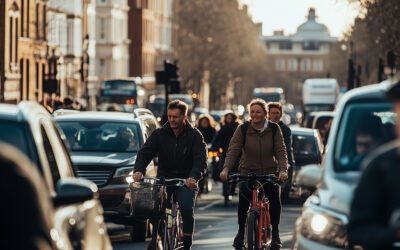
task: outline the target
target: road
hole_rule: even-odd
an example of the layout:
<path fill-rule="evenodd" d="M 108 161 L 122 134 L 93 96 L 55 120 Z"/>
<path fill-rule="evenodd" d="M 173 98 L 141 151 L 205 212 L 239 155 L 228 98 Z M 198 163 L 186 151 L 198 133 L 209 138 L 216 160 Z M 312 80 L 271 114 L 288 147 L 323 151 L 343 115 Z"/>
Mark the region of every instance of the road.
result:
<path fill-rule="evenodd" d="M 192 250 L 203 250 L 219 249 L 217 250 L 233 249 L 232 245 L 233 239 L 236 234 L 238 228 L 237 221 L 237 207 L 238 199 L 236 195 L 228 207 L 224 207 L 221 191 L 221 185 L 217 184 L 211 193 L 202 195 L 198 200 L 196 205 L 195 216 L 196 222 L 194 240 Z M 283 245 L 282 249 L 290 249 L 294 222 L 301 212 L 301 204 L 297 203 L 293 200 L 288 204 L 284 204 L 281 217 L 280 234 Z M 113 247 L 117 250 L 140 249 L 146 249 L 149 239 L 145 242 L 139 243 L 131 243 L 127 233 L 114 225 L 114 229 L 109 229 L 109 233 L 113 242 Z"/>

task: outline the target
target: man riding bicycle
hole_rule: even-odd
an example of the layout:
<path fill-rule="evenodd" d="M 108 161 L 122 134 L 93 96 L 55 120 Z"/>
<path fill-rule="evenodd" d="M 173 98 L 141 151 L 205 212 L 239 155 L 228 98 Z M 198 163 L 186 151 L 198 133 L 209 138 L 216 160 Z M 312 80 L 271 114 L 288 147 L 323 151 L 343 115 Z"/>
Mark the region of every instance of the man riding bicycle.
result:
<path fill-rule="evenodd" d="M 168 121 L 163 127 L 156 130 L 152 133 L 138 153 L 134 169 L 133 179 L 137 182 L 141 180 L 147 166 L 154 157 L 158 156 L 158 165 L 157 176 L 168 178 L 186 178 L 186 185 L 175 190 L 176 197 L 182 217 L 183 223 L 183 239 L 184 249 L 191 249 L 194 226 L 194 210 L 195 200 L 197 193 L 197 182 L 201 179 L 207 168 L 207 152 L 206 145 L 201 134 L 196 128 L 192 127 L 187 119 L 188 106 L 183 101 L 175 100 L 168 103 L 167 112 Z"/>

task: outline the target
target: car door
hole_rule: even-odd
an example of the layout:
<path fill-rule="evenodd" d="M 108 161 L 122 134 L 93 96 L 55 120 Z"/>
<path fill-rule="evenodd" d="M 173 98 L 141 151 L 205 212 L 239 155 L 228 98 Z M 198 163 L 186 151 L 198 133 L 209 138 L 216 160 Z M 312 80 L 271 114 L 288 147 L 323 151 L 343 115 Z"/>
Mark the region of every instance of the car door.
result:
<path fill-rule="evenodd" d="M 60 232 L 65 233 L 64 238 L 69 236 L 73 249 L 104 249 L 104 247 L 110 246 L 108 237 L 105 230 L 102 207 L 97 198 L 86 201 L 82 203 L 78 203 L 57 207 L 55 215 L 56 219 L 56 226 Z M 70 177 L 75 177 L 70 160 L 69 155 L 62 141 L 61 137 L 52 120 L 44 118 L 40 120 L 40 130 L 46 154 L 47 160 L 51 169 L 51 177 L 53 186 L 57 188 L 57 182 L 61 179 Z"/>

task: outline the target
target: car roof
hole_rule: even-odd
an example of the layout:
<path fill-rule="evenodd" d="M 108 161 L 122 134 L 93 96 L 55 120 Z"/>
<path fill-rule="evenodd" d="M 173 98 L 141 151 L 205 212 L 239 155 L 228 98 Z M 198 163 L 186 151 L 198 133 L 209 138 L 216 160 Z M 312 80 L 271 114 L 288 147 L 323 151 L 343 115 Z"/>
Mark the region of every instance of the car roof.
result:
<path fill-rule="evenodd" d="M 341 103 L 347 102 L 352 102 L 365 101 L 377 99 L 381 100 L 382 99 L 388 99 L 387 94 L 387 92 L 392 85 L 393 81 L 391 79 L 380 82 L 382 83 L 373 84 L 357 88 L 348 91 L 340 98 L 342 98 Z"/>
<path fill-rule="evenodd" d="M 311 135 L 315 133 L 315 129 L 300 127 L 290 127 L 290 128 L 292 132 L 292 134 L 298 134 Z"/>
<path fill-rule="evenodd" d="M 131 113 L 119 112 L 94 111 L 82 111 L 80 112 L 63 114 L 55 117 L 54 118 L 57 122 L 66 121 L 78 121 L 76 120 L 85 121 L 112 121 L 127 122 L 131 122 L 140 123 L 134 117 Z"/>
<path fill-rule="evenodd" d="M 21 101 L 18 105 L 12 104 L 0 104 L 0 118 L 3 119 L 15 121 L 27 121 L 32 119 L 39 114 L 47 116 L 50 118 L 51 117 L 47 110 L 36 102 L 32 101 Z"/>

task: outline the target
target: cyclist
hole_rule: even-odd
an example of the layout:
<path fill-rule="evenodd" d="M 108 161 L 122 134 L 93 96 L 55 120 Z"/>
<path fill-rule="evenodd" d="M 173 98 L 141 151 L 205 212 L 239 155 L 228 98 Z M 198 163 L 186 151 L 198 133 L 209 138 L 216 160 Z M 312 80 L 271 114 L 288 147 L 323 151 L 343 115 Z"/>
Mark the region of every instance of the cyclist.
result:
<path fill-rule="evenodd" d="M 194 226 L 194 210 L 195 200 L 197 193 L 197 182 L 202 178 L 207 166 L 207 152 L 206 145 L 200 132 L 195 128 L 193 128 L 187 119 L 188 106 L 183 101 L 175 100 L 169 103 L 167 109 L 168 122 L 165 123 L 163 127 L 156 130 L 151 134 L 138 153 L 134 169 L 133 177 L 135 181 L 140 181 L 145 171 L 147 166 L 156 155 L 159 160 L 157 174 L 158 177 L 173 178 L 186 178 L 186 186 L 177 189 L 175 192 L 181 213 L 183 222 L 183 239 L 184 249 L 191 249 Z"/>
<path fill-rule="evenodd" d="M 244 174 L 252 172 L 258 174 L 272 174 L 279 172 L 278 181 L 284 181 L 288 178 L 287 171 L 288 162 L 286 153 L 286 149 L 281 130 L 276 123 L 270 122 L 266 119 L 267 113 L 267 105 L 265 101 L 261 99 L 255 99 L 250 102 L 249 107 L 250 115 L 251 119 L 249 123 L 244 123 L 237 128 L 230 142 L 223 170 L 220 175 L 221 180 L 226 181 L 229 171 L 234 165 L 238 156 L 242 153 L 239 165 L 239 173 Z M 281 209 L 280 190 L 279 186 L 268 183 L 264 185 L 264 190 L 270 202 L 270 213 L 272 229 L 272 236 L 271 249 L 278 249 L 282 246 L 279 235 L 279 226 Z M 250 188 L 244 184 L 240 185 L 238 211 L 238 219 L 239 229 L 234 241 L 233 246 L 237 249 L 242 249 L 245 229 L 246 214 L 252 199 L 252 193 Z M 241 126 L 247 125 L 246 135 L 242 134 Z M 243 144 L 244 137 L 245 135 L 245 143 Z"/>
<path fill-rule="evenodd" d="M 204 140 L 206 144 L 210 144 L 214 139 L 216 135 L 216 130 L 214 126 L 214 121 L 212 117 L 206 114 L 203 114 L 199 116 L 197 129 L 200 131 L 203 136 Z"/>
<path fill-rule="evenodd" d="M 354 192 L 354 196 L 351 205 L 348 229 L 349 245 L 361 245 L 363 249 L 399 249 L 399 246 L 394 246 L 393 242 L 400 242 L 400 169 L 399 165 L 400 159 L 400 123 L 397 119 L 396 129 L 397 139 L 377 149 L 363 161 L 362 166 L 364 170 L 357 187 Z M 400 80 L 388 92 L 389 96 L 394 102 L 394 109 L 398 118 L 400 115 Z"/>
<path fill-rule="evenodd" d="M 293 158 L 294 160 L 292 145 L 292 138 L 291 129 L 281 120 L 284 113 L 283 109 L 282 108 L 282 104 L 279 102 L 269 102 L 267 106 L 268 115 L 268 119 L 273 122 L 277 123 L 281 129 L 285 144 L 286 148 L 287 158 L 288 156 L 289 170 L 288 168 L 289 178 L 288 183 L 286 183 L 286 187 L 283 189 L 283 193 L 282 197 L 288 198 L 291 186 L 291 179 L 294 163 Z"/>

